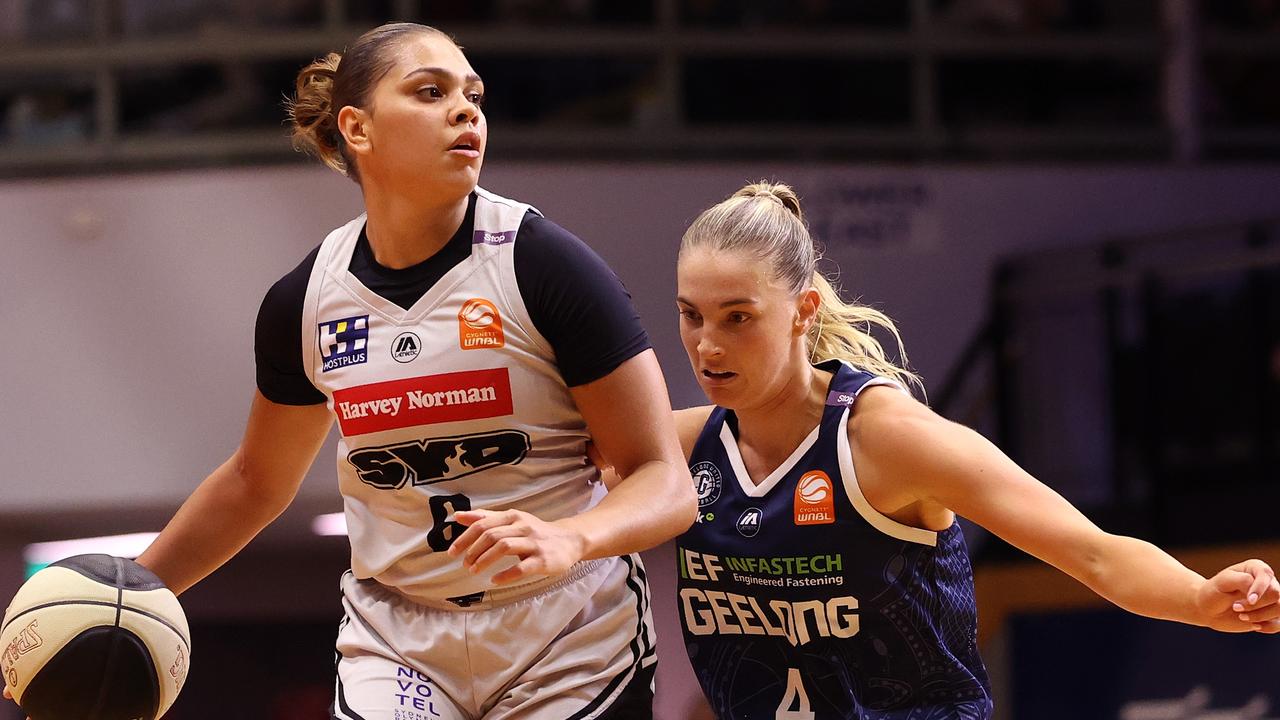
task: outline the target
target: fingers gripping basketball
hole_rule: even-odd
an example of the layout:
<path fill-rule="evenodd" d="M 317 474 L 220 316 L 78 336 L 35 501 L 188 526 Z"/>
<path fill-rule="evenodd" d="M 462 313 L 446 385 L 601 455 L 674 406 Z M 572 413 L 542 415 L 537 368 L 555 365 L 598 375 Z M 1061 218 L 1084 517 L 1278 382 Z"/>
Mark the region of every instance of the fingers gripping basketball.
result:
<path fill-rule="evenodd" d="M 67 720 L 93 717 L 102 720 L 154 720 L 172 705 L 186 678 L 190 655 L 190 635 L 185 616 L 174 594 L 149 570 L 131 561 L 104 555 L 81 555 L 59 561 L 33 575 L 19 590 L 11 602 L 0 625 L 0 671 L 14 700 L 33 720 Z"/>

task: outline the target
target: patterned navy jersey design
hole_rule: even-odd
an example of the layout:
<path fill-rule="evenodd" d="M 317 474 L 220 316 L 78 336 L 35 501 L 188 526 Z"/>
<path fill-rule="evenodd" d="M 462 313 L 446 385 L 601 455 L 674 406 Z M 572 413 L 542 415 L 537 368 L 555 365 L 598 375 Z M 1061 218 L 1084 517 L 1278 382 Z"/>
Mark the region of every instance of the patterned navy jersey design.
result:
<path fill-rule="evenodd" d="M 680 614 L 688 655 L 704 692 L 720 720 L 924 720 L 989 719 L 992 708 L 988 679 L 976 648 L 976 616 L 972 574 L 962 533 L 956 524 L 938 534 L 900 524 L 872 509 L 856 483 L 847 436 L 848 417 L 858 394 L 866 387 L 891 383 L 834 360 L 819 367 L 834 373 L 821 423 L 784 464 L 755 486 L 746 474 L 736 442 L 736 415 L 715 407 L 692 452 L 690 464 L 700 501 L 698 521 L 677 541 Z"/>

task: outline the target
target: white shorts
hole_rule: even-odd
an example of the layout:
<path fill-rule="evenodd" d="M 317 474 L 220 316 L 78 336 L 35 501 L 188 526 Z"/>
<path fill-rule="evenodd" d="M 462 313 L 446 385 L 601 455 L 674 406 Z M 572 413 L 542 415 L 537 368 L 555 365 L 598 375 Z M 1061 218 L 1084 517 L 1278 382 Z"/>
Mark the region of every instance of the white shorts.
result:
<path fill-rule="evenodd" d="M 341 580 L 345 613 L 337 640 L 337 677 L 332 717 L 338 720 L 647 720 L 652 717 L 653 674 L 656 662 L 648 589 L 639 555 L 582 562 L 560 580 L 523 597 L 498 599 L 475 607 L 450 609 L 427 607 L 408 600 L 373 581 L 359 581 L 348 571 Z"/>

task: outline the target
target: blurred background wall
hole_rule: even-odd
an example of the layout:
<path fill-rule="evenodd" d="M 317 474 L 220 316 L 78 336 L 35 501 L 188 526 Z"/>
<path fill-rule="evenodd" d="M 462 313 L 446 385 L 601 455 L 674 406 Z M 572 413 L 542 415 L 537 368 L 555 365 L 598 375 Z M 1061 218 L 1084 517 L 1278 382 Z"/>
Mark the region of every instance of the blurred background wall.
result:
<path fill-rule="evenodd" d="M 252 323 L 263 292 L 336 226 L 361 211 L 357 187 L 289 149 L 280 102 L 299 66 L 388 18 L 426 21 L 454 33 L 487 83 L 491 135 L 482 186 L 532 203 L 593 246 L 628 284 L 653 339 L 677 407 L 703 402 L 679 345 L 673 308 L 675 245 L 690 219 L 746 182 L 764 177 L 793 183 L 845 291 L 893 315 L 938 412 L 978 428 L 1105 527 L 1154 540 L 1203 571 L 1238 552 L 1280 562 L 1272 510 L 1280 492 L 1280 92 L 1280 7 L 1268 0 L 1091 2 L 1087 0 L 913 0 L 864 2 L 496 0 L 476 2 L 0 0 L 0 243 L 0 325 L 6 334 L 0 414 L 0 596 L 8 597 L 24 577 L 23 547 L 32 542 L 157 529 L 200 479 L 236 447 L 253 387 Z M 1280 712 L 1271 671 L 1280 655 L 1270 638 L 1229 638 L 1123 615 L 968 525 L 982 595 L 984 651 L 997 684 L 1000 717 L 1266 717 Z M 242 554 L 183 598 L 194 624 L 194 675 L 169 718 L 326 718 L 345 538 L 314 535 L 312 518 L 338 509 L 331 444 L 321 454 L 293 507 Z M 659 718 L 693 718 L 699 704 L 676 624 L 670 547 L 647 553 L 660 632 Z"/>

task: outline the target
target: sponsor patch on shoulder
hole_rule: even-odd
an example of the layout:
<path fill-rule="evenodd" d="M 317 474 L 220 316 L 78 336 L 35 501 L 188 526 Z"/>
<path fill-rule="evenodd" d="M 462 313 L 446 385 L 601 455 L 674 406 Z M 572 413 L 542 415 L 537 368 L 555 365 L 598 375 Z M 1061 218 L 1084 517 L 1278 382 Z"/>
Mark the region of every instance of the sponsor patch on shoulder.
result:
<path fill-rule="evenodd" d="M 837 406 L 852 406 L 856 400 L 856 396 L 854 393 L 838 391 L 830 391 L 826 401 L 826 405 Z"/>
<path fill-rule="evenodd" d="M 514 240 L 514 233 L 510 231 L 505 231 L 497 232 L 481 230 L 475 230 L 473 233 L 473 244 L 500 245 L 509 243 Z"/>

